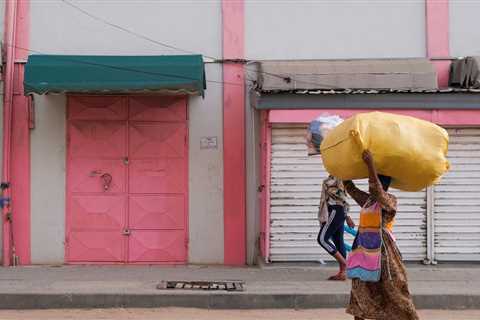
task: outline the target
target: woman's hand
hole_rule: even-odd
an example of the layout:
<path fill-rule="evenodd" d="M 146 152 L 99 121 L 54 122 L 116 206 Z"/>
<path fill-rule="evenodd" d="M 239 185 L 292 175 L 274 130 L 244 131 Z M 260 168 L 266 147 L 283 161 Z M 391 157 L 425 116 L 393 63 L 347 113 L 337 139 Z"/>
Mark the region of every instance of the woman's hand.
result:
<path fill-rule="evenodd" d="M 355 228 L 355 224 L 353 220 L 350 216 L 347 216 L 346 218 L 346 222 L 349 227 L 353 229 Z"/>
<path fill-rule="evenodd" d="M 372 167 L 373 167 L 373 157 L 372 153 L 369 150 L 365 150 L 362 154 L 362 158 L 364 162 L 365 162 L 367 166 Z"/>

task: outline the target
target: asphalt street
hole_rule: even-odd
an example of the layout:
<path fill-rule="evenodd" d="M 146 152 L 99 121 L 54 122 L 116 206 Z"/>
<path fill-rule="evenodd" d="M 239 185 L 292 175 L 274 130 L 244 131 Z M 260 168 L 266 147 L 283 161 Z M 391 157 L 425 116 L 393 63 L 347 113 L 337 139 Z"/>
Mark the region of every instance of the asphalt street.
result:
<path fill-rule="evenodd" d="M 100 309 L 82 310 L 78 309 L 52 310 L 0 310 L 0 320 L 128 320 L 220 320 L 289 320 L 293 319 L 298 320 L 316 320 L 320 319 L 329 320 L 348 320 L 353 318 L 346 314 L 343 309 L 323 309 L 301 310 L 281 309 L 283 310 L 213 310 L 178 308 L 163 308 L 161 309 Z M 480 310 L 464 310 L 460 311 L 436 310 L 422 310 L 418 312 L 422 320 L 476 320 L 480 319 Z"/>

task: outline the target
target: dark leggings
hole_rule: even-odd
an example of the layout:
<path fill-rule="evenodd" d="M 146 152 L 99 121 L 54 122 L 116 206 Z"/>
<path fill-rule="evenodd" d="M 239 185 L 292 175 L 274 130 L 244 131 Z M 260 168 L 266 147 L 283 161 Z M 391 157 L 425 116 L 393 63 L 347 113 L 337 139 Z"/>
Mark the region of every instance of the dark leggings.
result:
<path fill-rule="evenodd" d="M 320 246 L 326 250 L 331 256 L 335 255 L 338 251 L 346 259 L 346 252 L 344 244 L 344 225 L 346 216 L 345 212 L 344 207 L 337 205 L 333 206 L 328 206 L 329 217 L 327 222 L 322 224 L 318 236 L 317 240 Z"/>

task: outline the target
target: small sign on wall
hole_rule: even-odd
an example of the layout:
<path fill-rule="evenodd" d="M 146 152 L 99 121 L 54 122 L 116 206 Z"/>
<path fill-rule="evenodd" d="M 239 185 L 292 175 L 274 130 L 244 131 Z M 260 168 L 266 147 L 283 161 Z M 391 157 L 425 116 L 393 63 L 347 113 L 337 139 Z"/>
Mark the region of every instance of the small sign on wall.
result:
<path fill-rule="evenodd" d="M 218 147 L 217 138 L 216 136 L 214 137 L 202 137 L 200 140 L 200 148 L 203 149 L 217 149 Z"/>

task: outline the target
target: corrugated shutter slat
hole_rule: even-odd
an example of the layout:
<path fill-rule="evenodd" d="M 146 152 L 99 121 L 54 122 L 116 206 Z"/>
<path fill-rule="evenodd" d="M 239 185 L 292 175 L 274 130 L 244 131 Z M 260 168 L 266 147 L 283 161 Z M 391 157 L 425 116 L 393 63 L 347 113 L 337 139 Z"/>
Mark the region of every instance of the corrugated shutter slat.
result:
<path fill-rule="evenodd" d="M 480 261 L 480 138 L 480 129 L 469 128 L 471 129 L 449 129 L 450 140 L 449 153 L 449 159 L 451 163 L 451 169 L 434 189 L 435 199 L 434 204 L 435 244 L 435 256 L 437 261 Z"/>
<path fill-rule="evenodd" d="M 274 125 L 272 132 L 271 189 L 270 226 L 270 261 L 316 261 L 321 260 L 328 261 L 333 259 L 317 244 L 316 240 L 319 229 L 317 214 L 322 181 L 327 175 L 321 161 L 320 156 L 307 156 L 307 149 L 305 143 L 306 125 Z M 393 191 L 399 199 L 399 211 L 394 231 L 404 259 L 420 261 L 426 257 L 426 192 L 403 192 Z M 358 223 L 359 207 L 351 201 L 351 215 Z M 358 186 L 363 189 L 367 188 L 367 181 L 359 181 Z M 345 240 L 351 244 L 353 238 L 347 235 Z"/>

